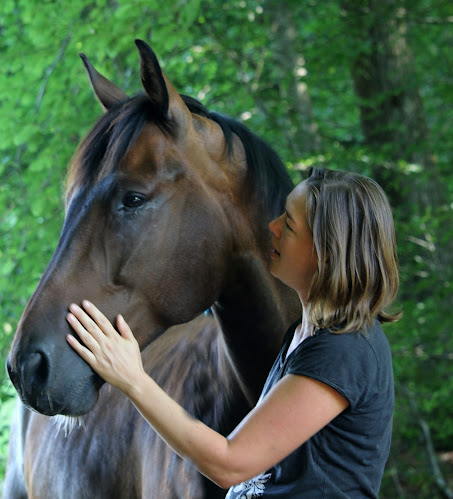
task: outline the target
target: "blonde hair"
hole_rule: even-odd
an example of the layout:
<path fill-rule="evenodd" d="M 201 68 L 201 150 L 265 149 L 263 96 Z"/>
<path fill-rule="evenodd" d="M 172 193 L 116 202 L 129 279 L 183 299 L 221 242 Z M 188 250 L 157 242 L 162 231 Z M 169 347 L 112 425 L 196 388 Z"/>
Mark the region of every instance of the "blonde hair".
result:
<path fill-rule="evenodd" d="M 385 311 L 397 294 L 399 283 L 395 230 L 390 205 L 381 187 L 373 180 L 359 174 L 321 169 L 311 169 L 307 180 L 306 211 L 307 223 L 313 235 L 313 239 L 318 258 L 318 269 L 313 279 L 307 299 L 310 323 L 318 327 L 329 328 L 338 333 L 368 329 L 377 317 L 380 322 L 393 322 L 400 318 L 401 312 L 393 313 Z"/>

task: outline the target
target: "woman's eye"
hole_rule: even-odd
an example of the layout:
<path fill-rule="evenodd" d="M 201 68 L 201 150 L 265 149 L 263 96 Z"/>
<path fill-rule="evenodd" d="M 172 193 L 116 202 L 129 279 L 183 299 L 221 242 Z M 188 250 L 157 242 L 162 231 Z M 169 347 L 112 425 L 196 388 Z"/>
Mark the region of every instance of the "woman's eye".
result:
<path fill-rule="evenodd" d="M 126 208 L 130 209 L 134 209 L 138 208 L 144 204 L 145 200 L 145 198 L 137 194 L 131 193 L 129 193 L 124 196 L 123 201 L 123 206 Z"/>
<path fill-rule="evenodd" d="M 292 231 L 292 229 L 286 221 L 285 224 L 285 225 L 288 230 Z"/>

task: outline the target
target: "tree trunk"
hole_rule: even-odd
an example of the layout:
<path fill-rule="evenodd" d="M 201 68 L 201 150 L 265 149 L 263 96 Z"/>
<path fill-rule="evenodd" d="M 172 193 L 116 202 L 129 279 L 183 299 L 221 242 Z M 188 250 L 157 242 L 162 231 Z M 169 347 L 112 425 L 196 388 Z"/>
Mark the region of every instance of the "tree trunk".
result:
<path fill-rule="evenodd" d="M 418 245 L 430 274 L 445 277 L 445 269 L 450 269 L 453 264 L 453 241 L 442 242 L 445 228 L 429 221 L 447 209 L 448 200 L 445 186 L 431 152 L 428 128 L 423 104 L 418 87 L 413 54 L 407 42 L 407 13 L 402 0 L 367 0 L 360 2 L 353 0 L 340 0 L 344 11 L 346 25 L 357 49 L 351 68 L 351 72 L 356 94 L 359 99 L 361 126 L 365 142 L 381 159 L 380 164 L 374 164 L 372 175 L 384 188 L 393 206 L 401 208 L 399 215 L 400 222 L 415 229 L 414 220 L 424 220 L 426 225 L 420 226 L 416 237 L 412 234 L 407 234 L 407 240 Z M 416 295 L 421 302 L 430 294 L 431 290 Z M 409 285 L 405 292 L 412 293 Z M 433 218 L 427 214 L 435 214 Z"/>
<path fill-rule="evenodd" d="M 307 85 L 303 79 L 307 72 L 303 55 L 297 48 L 297 33 L 294 23 L 294 13 L 290 10 L 285 2 L 280 2 L 272 16 L 275 20 L 272 30 L 275 34 L 273 44 L 273 63 L 278 68 L 283 80 L 286 75 L 289 79 L 286 85 L 280 85 L 279 91 L 282 97 L 288 104 L 286 115 L 291 126 L 289 130 L 289 137 L 292 142 L 292 146 L 297 158 L 317 152 L 321 146 L 321 138 L 319 134 L 317 124 L 313 115 L 311 101 Z"/>
<path fill-rule="evenodd" d="M 422 100 L 418 88 L 413 55 L 407 41 L 406 9 L 399 0 L 369 0 L 362 2 L 351 0 L 342 0 L 346 23 L 352 36 L 357 43 L 357 53 L 352 63 L 351 72 L 356 94 L 360 102 L 361 126 L 365 141 L 370 146 L 380 151 L 393 163 L 402 160 L 429 174 L 423 176 L 423 185 L 412 187 L 410 201 L 424 206 L 441 204 L 446 198 L 438 195 L 444 190 L 430 150 L 428 129 Z M 385 172 L 381 164 L 372 174 L 385 184 Z M 401 194 L 392 191 L 392 201 L 398 205 L 401 200 Z"/>

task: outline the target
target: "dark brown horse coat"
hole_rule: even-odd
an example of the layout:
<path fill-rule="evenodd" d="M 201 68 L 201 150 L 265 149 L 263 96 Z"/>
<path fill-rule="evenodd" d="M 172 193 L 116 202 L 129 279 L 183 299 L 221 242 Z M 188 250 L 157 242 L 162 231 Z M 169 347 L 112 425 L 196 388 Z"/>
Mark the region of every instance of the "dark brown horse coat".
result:
<path fill-rule="evenodd" d="M 225 435 L 234 428 L 257 398 L 288 325 L 300 315 L 297 296 L 268 274 L 270 240 L 267 223 L 281 212 L 292 185 L 276 153 L 243 126 L 232 119 L 212 113 L 191 98 L 180 96 L 164 75 L 150 46 L 138 40 L 144 95 L 130 98 L 96 71 L 83 56 L 95 92 L 106 112 L 79 147 L 69 171 L 65 221 L 58 246 L 48 267 L 21 318 L 7 363 L 8 372 L 21 398 L 11 429 L 10 452 L 4 488 L 4 498 L 123 498 L 220 497 L 225 493 L 208 482 L 166 447 L 123 394 L 105 384 L 64 341 L 69 329 L 65 319 L 68 303 L 89 299 L 111 319 L 122 312 L 141 346 L 145 368 L 161 386 L 195 416 Z M 53 423 L 54 415 L 81 416 L 83 424 L 66 434 Z"/>

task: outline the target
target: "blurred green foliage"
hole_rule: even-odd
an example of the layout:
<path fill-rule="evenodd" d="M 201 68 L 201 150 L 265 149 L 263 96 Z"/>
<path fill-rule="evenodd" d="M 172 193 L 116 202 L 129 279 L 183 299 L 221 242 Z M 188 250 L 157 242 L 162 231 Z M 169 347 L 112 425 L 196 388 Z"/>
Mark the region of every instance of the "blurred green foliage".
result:
<path fill-rule="evenodd" d="M 400 57 L 410 54 L 411 77 L 402 83 L 419 94 L 428 131 L 423 140 L 416 144 L 371 143 L 364 134 L 360 108 L 389 97 L 381 92 L 368 104 L 357 95 L 351 72 L 359 53 L 364 57 L 376 50 L 368 27 L 374 15 L 385 26 L 389 21 L 385 11 L 373 12 L 374 0 L 366 0 L 355 13 L 347 0 L 224 0 L 179 0 L 171 3 L 160 0 L 80 0 L 71 3 L 58 0 L 2 0 L 0 7 L 0 281 L 0 359 L 3 364 L 21 314 L 55 248 L 63 218 L 65 168 L 79 142 L 101 111 L 91 92 L 78 53 L 86 53 L 98 69 L 128 93 L 139 92 L 138 58 L 132 39 L 141 37 L 152 45 L 164 69 L 179 92 L 198 98 L 209 108 L 241 119 L 279 152 L 296 182 L 302 169 L 318 164 L 377 176 L 393 202 L 398 236 L 402 284 L 398 304 L 404 311 L 403 320 L 386 328 L 393 349 L 397 396 L 393 446 L 382 489 L 381 497 L 444 497 L 436 486 L 420 421 L 427 422 L 440 471 L 453 488 L 453 462 L 441 458 L 453 449 L 452 395 L 453 391 L 452 287 L 451 244 L 452 239 L 453 181 L 452 160 L 453 142 L 453 29 L 453 4 L 446 0 L 386 0 L 381 3 L 392 8 L 401 45 Z M 4 373 L 0 377 L 0 490 L 6 462 L 8 433 L 14 392 Z M 413 161 L 417 153 L 430 161 Z"/>

